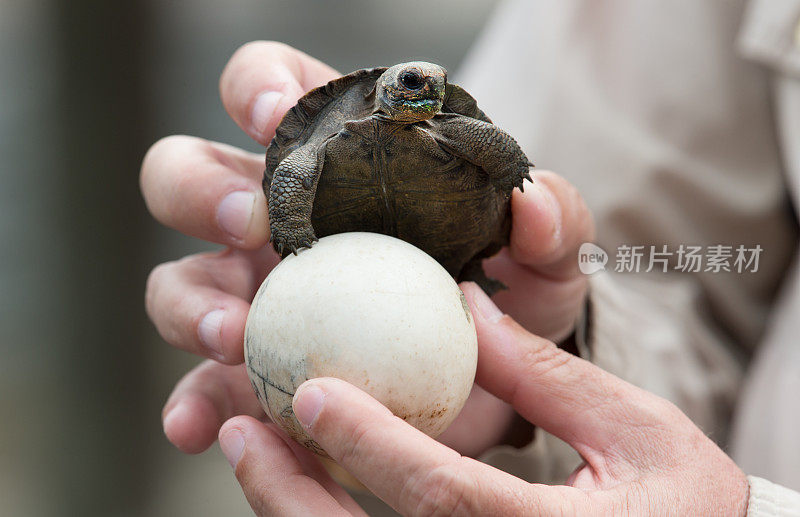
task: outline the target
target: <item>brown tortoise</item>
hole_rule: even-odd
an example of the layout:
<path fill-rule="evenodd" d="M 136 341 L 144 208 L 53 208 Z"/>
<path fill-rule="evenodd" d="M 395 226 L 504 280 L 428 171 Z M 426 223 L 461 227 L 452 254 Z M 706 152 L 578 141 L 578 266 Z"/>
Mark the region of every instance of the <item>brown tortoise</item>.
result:
<path fill-rule="evenodd" d="M 491 294 L 503 285 L 486 277 L 480 262 L 508 243 L 511 219 L 509 202 L 512 190 L 529 178 L 530 162 L 512 137 L 491 123 L 466 90 L 447 82 L 445 68 L 427 62 L 410 62 L 387 68 L 361 69 L 309 92 L 284 116 L 267 151 L 263 187 L 268 200 L 271 240 L 281 256 L 312 245 L 320 236 L 353 231 L 384 233 L 408 241 L 433 257 L 458 281 L 473 280 Z"/>

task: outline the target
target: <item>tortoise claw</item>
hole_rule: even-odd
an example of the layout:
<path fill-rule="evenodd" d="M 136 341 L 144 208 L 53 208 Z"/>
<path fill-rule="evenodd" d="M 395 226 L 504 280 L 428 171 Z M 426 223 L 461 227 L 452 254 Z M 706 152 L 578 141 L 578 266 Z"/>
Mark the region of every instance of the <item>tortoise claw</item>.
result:
<path fill-rule="evenodd" d="M 290 253 L 296 255 L 300 249 L 307 248 L 311 248 L 314 242 L 318 241 L 311 227 L 294 227 L 286 228 L 280 226 L 272 230 L 275 237 L 273 244 L 277 252 L 283 257 Z"/>
<path fill-rule="evenodd" d="M 527 167 L 523 168 L 520 166 L 514 171 L 501 179 L 496 183 L 497 189 L 509 195 L 516 188 L 518 188 L 524 192 L 524 184 L 525 178 L 532 182 L 533 182 L 529 171 Z"/>

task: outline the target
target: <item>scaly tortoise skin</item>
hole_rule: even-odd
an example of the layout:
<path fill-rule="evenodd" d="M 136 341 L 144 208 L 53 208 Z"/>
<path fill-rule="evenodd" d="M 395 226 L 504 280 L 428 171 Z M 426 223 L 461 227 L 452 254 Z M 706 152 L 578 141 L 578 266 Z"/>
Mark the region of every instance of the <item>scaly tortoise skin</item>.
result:
<path fill-rule="evenodd" d="M 472 97 L 458 85 L 448 84 L 445 68 L 426 62 L 409 62 L 386 68 L 361 69 L 308 92 L 283 118 L 266 153 L 266 168 L 262 185 L 268 200 L 272 244 L 281 256 L 312 246 L 318 237 L 344 232 L 359 231 L 382 233 L 405 240 L 431 255 L 458 281 L 473 280 L 490 294 L 503 287 L 502 283 L 487 278 L 480 263 L 508 243 L 511 224 L 510 203 L 511 191 L 529 179 L 530 162 L 512 137 L 491 123 Z"/>

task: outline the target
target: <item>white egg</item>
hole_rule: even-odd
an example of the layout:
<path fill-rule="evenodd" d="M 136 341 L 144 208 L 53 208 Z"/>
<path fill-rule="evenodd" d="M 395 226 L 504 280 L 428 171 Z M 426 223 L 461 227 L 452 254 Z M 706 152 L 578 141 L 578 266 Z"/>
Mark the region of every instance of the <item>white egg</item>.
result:
<path fill-rule="evenodd" d="M 477 364 L 477 339 L 473 320 L 461 290 L 442 266 L 421 250 L 399 239 L 372 233 L 346 233 L 324 237 L 312 247 L 284 259 L 267 277 L 256 295 L 248 317 L 245 338 L 246 365 L 254 389 L 267 414 L 293 438 L 313 450 L 325 454 L 306 434 L 293 414 L 292 398 L 296 388 L 307 379 L 326 376 L 343 379 L 369 393 L 398 416 L 433 438 L 446 429 L 464 405 L 473 383 Z"/>

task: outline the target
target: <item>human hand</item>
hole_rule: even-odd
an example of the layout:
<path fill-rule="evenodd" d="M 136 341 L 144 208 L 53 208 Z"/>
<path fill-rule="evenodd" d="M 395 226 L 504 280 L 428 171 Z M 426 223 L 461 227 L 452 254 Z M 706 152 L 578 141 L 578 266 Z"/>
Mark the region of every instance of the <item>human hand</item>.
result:
<path fill-rule="evenodd" d="M 189 136 L 172 136 L 159 141 L 149 150 L 142 165 L 141 188 L 149 210 L 160 222 L 186 234 L 229 247 L 222 252 L 198 254 L 158 266 L 148 280 L 146 303 L 148 314 L 165 340 L 177 347 L 211 359 L 189 373 L 177 386 L 163 410 L 164 430 L 170 441 L 185 452 L 201 452 L 212 444 L 223 421 L 239 413 L 259 417 L 264 415 L 251 389 L 243 366 L 243 333 L 249 305 L 259 284 L 280 259 L 266 243 L 269 235 L 266 201 L 260 186 L 264 168 L 264 156 Z M 500 305 L 534 331 L 557 340 L 569 333 L 582 304 L 586 284 L 576 267 L 577 247 L 592 236 L 591 216 L 573 187 L 554 173 L 541 172 L 535 185 L 527 185 L 524 194 L 516 190 L 512 199 L 513 225 L 510 247 L 486 263 L 486 271 L 514 288 L 497 296 Z M 262 145 L 268 144 L 281 117 L 306 91 L 339 76 L 332 68 L 290 47 L 275 42 L 253 42 L 238 50 L 224 69 L 220 82 L 221 99 L 228 113 L 245 132 Z M 477 454 L 499 441 L 514 414 L 510 407 L 476 386 L 460 417 L 441 439 L 467 454 Z"/>
<path fill-rule="evenodd" d="M 745 515 L 749 487 L 742 471 L 671 403 L 627 383 L 593 365 L 557 348 L 552 342 L 528 333 L 508 316 L 504 316 L 475 285 L 463 287 L 476 323 L 479 339 L 478 382 L 490 392 L 510 404 L 528 420 L 569 443 L 585 460 L 562 487 L 533 484 L 461 455 L 412 428 L 365 393 L 339 379 L 325 378 L 308 380 L 295 392 L 294 412 L 308 433 L 340 464 L 389 505 L 406 515 L 620 515 Z M 284 514 L 327 515 L 364 512 L 322 471 L 312 454 L 290 441 L 279 429 L 242 415 L 223 424 L 219 440 L 253 509 L 260 515 Z"/>
<path fill-rule="evenodd" d="M 251 388 L 243 364 L 243 340 L 246 317 L 255 291 L 280 258 L 267 243 L 269 232 L 266 201 L 261 186 L 265 166 L 263 154 L 254 154 L 223 144 L 187 136 L 170 136 L 154 144 L 142 162 L 141 189 L 149 210 L 160 222 L 185 234 L 227 246 L 223 252 L 198 254 L 157 266 L 148 279 L 145 302 L 148 314 L 163 338 L 172 345 L 210 359 L 187 374 L 174 390 L 162 411 L 164 429 L 169 440 L 184 452 L 195 453 L 205 450 L 215 441 L 220 425 L 230 416 L 241 414 L 263 417 L 263 412 Z M 220 80 L 221 99 L 229 115 L 250 136 L 263 146 L 270 141 L 282 116 L 307 91 L 340 75 L 328 66 L 288 46 L 272 42 L 254 42 L 241 47 L 226 65 Z"/>

